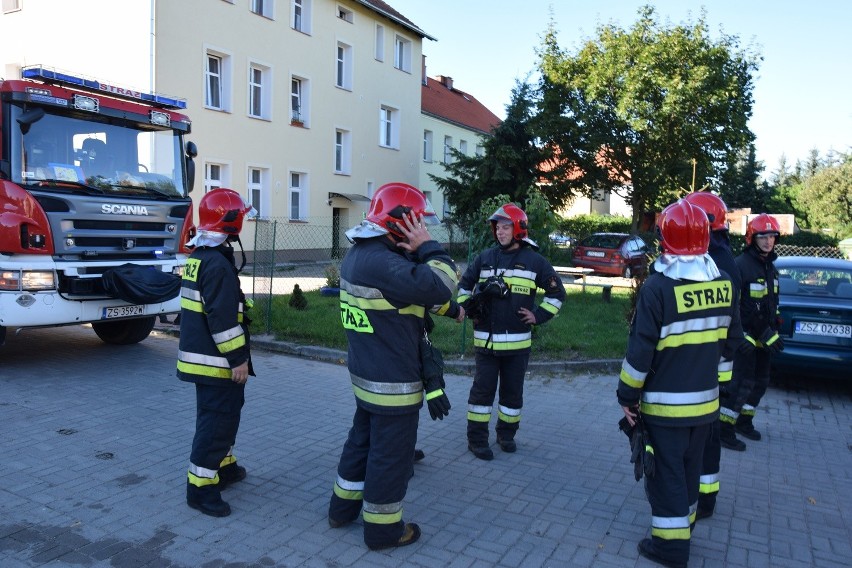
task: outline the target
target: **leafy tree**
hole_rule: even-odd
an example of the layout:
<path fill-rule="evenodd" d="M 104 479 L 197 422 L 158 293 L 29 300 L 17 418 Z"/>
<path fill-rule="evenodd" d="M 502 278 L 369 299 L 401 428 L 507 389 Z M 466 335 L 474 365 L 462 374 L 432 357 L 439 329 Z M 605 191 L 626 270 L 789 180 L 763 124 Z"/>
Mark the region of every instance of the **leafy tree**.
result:
<path fill-rule="evenodd" d="M 511 102 L 507 107 L 507 118 L 492 131 L 492 135 L 483 140 L 483 156 L 466 156 L 453 148 L 453 163 L 443 165 L 448 177 L 429 176 L 443 192 L 453 209 L 453 219 L 464 228 L 481 221 L 479 214 L 480 206 L 488 197 L 508 196 L 508 201 L 522 201 L 537 180 L 538 168 L 542 158 L 529 126 L 533 105 L 532 87 L 526 83 L 518 82 L 513 90 Z"/>
<path fill-rule="evenodd" d="M 722 183 L 721 196 L 730 208 L 750 207 L 754 210 L 766 211 L 771 195 L 771 190 L 768 184 L 761 181 L 760 176 L 764 168 L 762 163 L 757 160 L 754 144 L 749 144 L 746 150 L 739 153 L 734 163 L 728 165 L 721 179 Z"/>
<path fill-rule="evenodd" d="M 846 155 L 843 162 L 838 166 L 822 168 L 806 180 L 797 200 L 797 204 L 800 209 L 807 212 L 811 225 L 817 228 L 826 228 L 831 230 L 837 237 L 842 238 L 852 236 L 852 155 Z"/>
<path fill-rule="evenodd" d="M 587 40 L 574 56 L 558 47 L 553 23 L 545 36 L 540 54 L 540 111 L 536 119 L 537 132 L 552 161 L 548 176 L 555 195 L 568 199 L 578 193 L 595 197 L 605 190 L 623 196 L 633 207 L 632 227 L 637 228 L 644 211 L 666 205 L 691 183 L 695 159 L 697 180 L 720 176 L 728 162 L 755 139 L 746 124 L 752 112 L 753 77 L 760 57 L 740 49 L 738 37 L 724 34 L 716 42 L 710 39 L 704 11 L 695 23 L 668 27 L 658 24 L 653 6 L 640 7 L 638 20 L 629 31 L 612 24 L 598 26 L 597 37 Z"/>

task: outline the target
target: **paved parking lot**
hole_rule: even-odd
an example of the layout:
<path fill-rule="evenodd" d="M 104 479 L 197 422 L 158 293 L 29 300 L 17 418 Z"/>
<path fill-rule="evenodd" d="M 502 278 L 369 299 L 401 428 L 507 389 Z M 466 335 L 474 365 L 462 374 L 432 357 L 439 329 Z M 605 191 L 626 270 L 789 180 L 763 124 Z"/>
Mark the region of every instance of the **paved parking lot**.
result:
<path fill-rule="evenodd" d="M 132 347 L 104 346 L 89 328 L 27 330 L 0 349 L 0 433 L 3 461 L 0 476 L 0 566 L 227 567 L 317 566 L 522 567 L 554 566 L 651 567 L 636 554 L 636 543 L 649 533 L 650 511 L 641 485 L 633 480 L 626 439 L 615 427 L 621 413 L 614 398 L 615 375 L 530 376 L 516 455 L 497 452 L 494 462 L 477 461 L 466 449 L 464 408 L 470 377 L 448 376 L 448 394 L 454 406 L 447 420 L 432 422 L 423 410 L 419 435 L 427 459 L 416 466 L 405 503 L 405 519 L 420 523 L 424 536 L 412 547 L 372 553 L 363 545 L 361 523 L 330 530 L 325 517 L 337 460 L 355 406 L 345 367 L 261 351 L 254 353 L 258 377 L 251 380 L 236 452 L 250 477 L 225 492 L 234 514 L 221 520 L 204 516 L 185 506 L 185 473 L 194 424 L 194 390 L 174 377 L 176 338 L 160 334 Z M 775 384 L 768 392 L 758 426 L 766 436 L 743 453 L 724 451 L 722 465 L 723 481 L 716 516 L 699 523 L 694 534 L 690 567 L 847 566 L 852 555 L 852 417 L 849 386 L 822 382 L 807 389 Z"/>

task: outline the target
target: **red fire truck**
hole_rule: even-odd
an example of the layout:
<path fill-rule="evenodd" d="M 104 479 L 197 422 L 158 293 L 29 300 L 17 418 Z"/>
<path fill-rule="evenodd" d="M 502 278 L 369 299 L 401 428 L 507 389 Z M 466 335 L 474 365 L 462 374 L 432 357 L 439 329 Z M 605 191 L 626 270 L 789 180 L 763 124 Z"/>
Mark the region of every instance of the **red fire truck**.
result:
<path fill-rule="evenodd" d="M 190 120 L 178 111 L 185 109 L 185 101 L 106 84 L 39 66 L 21 69 L 21 79 L 0 81 L 0 294 L 0 345 L 8 333 L 24 328 L 90 323 L 101 340 L 112 344 L 136 343 L 148 337 L 158 316 L 180 311 L 179 295 L 160 301 L 129 302 L 110 291 L 103 276 L 122 267 L 137 269 L 139 273 L 178 280 L 188 255 L 185 245 L 194 232 L 192 203 L 189 194 L 193 184 L 196 145 L 183 139 L 190 131 Z"/>

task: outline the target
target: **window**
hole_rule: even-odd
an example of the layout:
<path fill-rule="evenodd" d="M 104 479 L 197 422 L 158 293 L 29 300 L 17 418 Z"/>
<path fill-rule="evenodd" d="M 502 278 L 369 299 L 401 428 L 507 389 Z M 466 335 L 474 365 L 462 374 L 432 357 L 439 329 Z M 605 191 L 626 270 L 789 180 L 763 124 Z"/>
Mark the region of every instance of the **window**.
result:
<path fill-rule="evenodd" d="M 379 145 L 385 147 L 399 149 L 399 110 L 385 105 L 381 105 L 380 110 L 380 120 Z"/>
<path fill-rule="evenodd" d="M 481 144 L 477 144 L 475 148 L 475 155 L 479 157 L 483 156 L 484 154 L 484 148 Z"/>
<path fill-rule="evenodd" d="M 272 19 L 273 18 L 274 0 L 250 0 L 250 8 L 253 13 Z"/>
<path fill-rule="evenodd" d="M 423 161 L 430 163 L 432 162 L 433 142 L 433 132 L 428 130 L 424 130 L 423 143 Z"/>
<path fill-rule="evenodd" d="M 367 181 L 366 188 L 366 196 L 371 200 L 373 196 L 375 191 L 375 185 L 374 181 Z"/>
<path fill-rule="evenodd" d="M 443 201 L 443 215 L 444 217 L 451 216 L 452 214 L 452 207 L 450 204 L 446 195 L 442 193 Z"/>
<path fill-rule="evenodd" d="M 411 72 L 412 42 L 398 35 L 395 37 L 394 54 L 394 67 L 406 72 Z"/>
<path fill-rule="evenodd" d="M 296 172 L 290 172 L 289 195 L 290 200 L 289 209 L 289 216 L 290 220 L 307 220 L 307 174 Z"/>
<path fill-rule="evenodd" d="M 348 90 L 352 90 L 352 47 L 339 41 L 337 44 L 336 77 L 336 86 Z"/>
<path fill-rule="evenodd" d="M 271 111 L 270 94 L 272 81 L 270 68 L 254 63 L 249 65 L 249 76 L 248 81 L 249 91 L 248 95 L 249 105 L 248 112 L 249 116 L 256 118 L 271 119 Z"/>
<path fill-rule="evenodd" d="M 306 34 L 310 34 L 312 25 L 312 0 L 292 0 L 291 21 L 292 28 Z"/>
<path fill-rule="evenodd" d="M 354 16 L 352 11 L 348 9 L 341 6 L 337 6 L 337 12 L 338 18 L 352 24 L 354 20 Z"/>
<path fill-rule="evenodd" d="M 384 26 L 376 23 L 375 46 L 375 58 L 377 61 L 384 62 L 384 39 L 385 33 Z"/>
<path fill-rule="evenodd" d="M 248 173 L 247 186 L 249 199 L 251 204 L 258 211 L 258 217 L 264 217 L 268 216 L 266 210 L 268 195 L 268 174 L 269 170 L 264 168 L 248 167 Z"/>
<path fill-rule="evenodd" d="M 204 177 L 204 192 L 206 193 L 214 189 L 221 187 L 229 186 L 227 177 L 228 167 L 223 163 L 205 162 Z"/>
<path fill-rule="evenodd" d="M 448 164 L 452 163 L 452 154 L 451 150 L 452 148 L 453 140 L 451 136 L 444 136 L 444 144 L 443 163 Z"/>
<path fill-rule="evenodd" d="M 225 53 L 208 49 L 206 53 L 205 72 L 205 106 L 211 109 L 225 111 L 230 111 L 231 57 Z"/>
<path fill-rule="evenodd" d="M 22 8 L 21 3 L 22 5 L 22 0 L 2 0 L 2 7 L 3 13 L 9 13 L 21 10 Z"/>
<path fill-rule="evenodd" d="M 468 147 L 467 141 L 465 140 L 460 140 L 459 146 L 459 150 L 462 154 L 467 155 Z"/>
<path fill-rule="evenodd" d="M 351 174 L 351 132 L 346 130 L 335 129 L 335 151 L 334 172 L 337 174 Z"/>
<path fill-rule="evenodd" d="M 290 100 L 290 122 L 309 128 L 310 109 L 311 81 L 303 77 L 291 75 Z"/>

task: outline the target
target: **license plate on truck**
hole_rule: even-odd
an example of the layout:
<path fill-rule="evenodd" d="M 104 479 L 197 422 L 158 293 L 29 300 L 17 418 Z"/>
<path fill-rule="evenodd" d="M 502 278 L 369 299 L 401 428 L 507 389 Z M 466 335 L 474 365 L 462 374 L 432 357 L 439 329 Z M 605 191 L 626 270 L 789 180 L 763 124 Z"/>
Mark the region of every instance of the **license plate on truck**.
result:
<path fill-rule="evenodd" d="M 140 305 L 129 305 L 127 306 L 105 307 L 103 312 L 102 319 L 108 319 L 135 316 L 144 314 L 144 306 Z"/>

